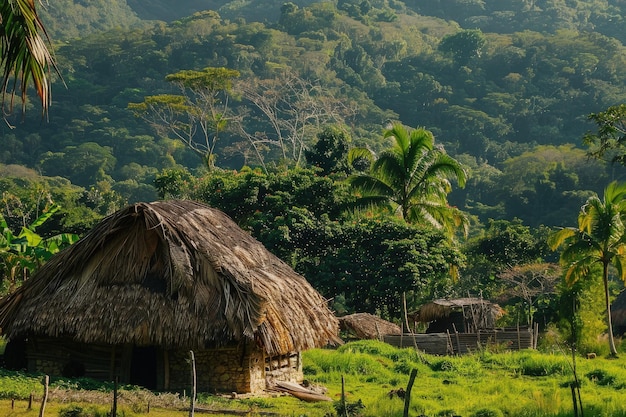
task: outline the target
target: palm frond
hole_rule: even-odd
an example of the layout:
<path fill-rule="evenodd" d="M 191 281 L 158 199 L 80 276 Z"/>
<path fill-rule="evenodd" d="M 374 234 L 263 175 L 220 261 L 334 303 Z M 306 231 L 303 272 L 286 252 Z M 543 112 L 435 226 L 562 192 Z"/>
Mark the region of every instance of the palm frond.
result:
<path fill-rule="evenodd" d="M 571 286 L 580 280 L 590 278 L 591 272 L 601 264 L 601 262 L 596 256 L 583 256 L 572 260 L 562 265 L 565 269 L 565 282 L 570 286 Z"/>
<path fill-rule="evenodd" d="M 399 122 L 396 122 L 392 124 L 391 128 L 385 130 L 383 134 L 383 139 L 394 138 L 394 144 L 393 149 L 398 153 L 402 153 L 402 150 L 407 149 L 410 143 L 410 137 L 409 133 L 405 127 Z"/>
<path fill-rule="evenodd" d="M 22 111 L 25 112 L 26 98 L 29 84 L 32 83 L 41 102 L 43 114 L 46 114 L 51 101 L 50 73 L 52 68 L 60 76 L 58 69 L 47 46 L 50 42 L 44 26 L 37 14 L 35 0 L 5 0 L 0 5 L 0 51 L 1 55 L 0 64 L 3 68 L 2 85 L 2 104 L 6 102 L 6 93 L 10 91 L 9 111 L 12 111 L 15 93 L 19 87 L 22 100 Z"/>
<path fill-rule="evenodd" d="M 372 163 L 373 163 L 375 159 L 375 155 L 370 149 L 363 147 L 354 147 L 349 150 L 347 156 L 349 165 L 353 165 L 354 162 L 360 159 L 364 159 Z"/>
<path fill-rule="evenodd" d="M 621 182 L 613 181 L 605 188 L 604 197 L 605 203 L 616 204 L 624 203 L 626 199 L 626 182 Z"/>
<path fill-rule="evenodd" d="M 569 227 L 567 228 L 562 228 L 557 230 L 556 232 L 552 233 L 548 236 L 548 244 L 551 249 L 554 250 L 558 249 L 561 246 L 567 241 L 578 234 L 578 230 L 574 228 Z"/>
<path fill-rule="evenodd" d="M 392 151 L 386 151 L 381 153 L 374 163 L 372 165 L 371 170 L 371 174 L 390 184 L 395 184 L 393 185 L 401 184 L 406 180 L 407 174 L 403 162 L 402 156 Z"/>
<path fill-rule="evenodd" d="M 389 184 L 378 178 L 367 174 L 358 174 L 348 178 L 348 183 L 354 188 L 358 190 L 361 194 L 361 196 L 366 196 L 379 195 L 386 198 L 393 198 L 394 194 L 394 191 Z"/>
<path fill-rule="evenodd" d="M 421 201 L 411 207 L 409 213 L 410 217 L 409 220 L 413 222 L 419 222 L 429 224 L 437 229 L 443 230 L 449 236 L 453 236 L 457 229 L 461 229 L 464 235 L 467 235 L 469 227 L 469 220 L 466 214 L 457 208 L 442 204 L 438 201 Z"/>

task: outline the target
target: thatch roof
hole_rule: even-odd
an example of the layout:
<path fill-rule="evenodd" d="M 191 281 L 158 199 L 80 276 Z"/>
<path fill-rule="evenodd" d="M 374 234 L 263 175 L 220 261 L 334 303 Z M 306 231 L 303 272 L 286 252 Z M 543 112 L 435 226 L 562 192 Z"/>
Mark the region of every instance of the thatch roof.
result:
<path fill-rule="evenodd" d="M 377 316 L 367 313 L 357 313 L 345 316 L 339 318 L 340 328 L 355 335 L 358 339 L 379 339 L 383 336 L 388 335 L 399 335 L 402 333 L 402 329 L 397 325 L 387 321 Z"/>
<path fill-rule="evenodd" d="M 465 309 L 470 308 L 474 311 L 480 312 L 480 314 L 486 315 L 495 320 L 504 314 L 504 310 L 497 304 L 492 303 L 481 298 L 477 298 L 469 297 L 470 298 L 446 299 L 439 299 L 426 304 L 422 306 L 416 311 L 408 315 L 416 322 L 426 323 L 443 318 L 448 317 L 452 311 L 462 311 Z"/>
<path fill-rule="evenodd" d="M 80 342 L 194 348 L 224 344 L 233 341 L 249 340 L 257 343 L 269 354 L 279 354 L 338 343 L 338 323 L 324 299 L 305 279 L 268 251 L 222 212 L 192 201 L 163 201 L 151 203 L 137 203 L 106 218 L 77 243 L 53 257 L 36 274 L 14 293 L 0 301 L 0 329 L 9 338 L 32 335 L 67 336 Z"/>

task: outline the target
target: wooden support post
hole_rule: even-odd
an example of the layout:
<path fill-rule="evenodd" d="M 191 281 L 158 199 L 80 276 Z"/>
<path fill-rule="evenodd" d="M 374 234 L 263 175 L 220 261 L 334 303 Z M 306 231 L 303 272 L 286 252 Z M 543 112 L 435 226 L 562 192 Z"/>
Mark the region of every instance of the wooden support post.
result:
<path fill-rule="evenodd" d="M 403 306 L 403 311 L 405 324 L 407 328 L 407 330 L 412 340 L 414 348 L 418 356 L 420 356 L 420 355 L 416 339 L 410 326 L 408 320 L 408 315 L 405 292 L 404 291 L 402 296 Z"/>
<path fill-rule="evenodd" d="M 454 355 L 454 347 L 451 338 L 450 333 L 448 329 L 446 329 L 447 339 L 446 353 L 450 355 Z"/>
<path fill-rule="evenodd" d="M 348 417 L 347 405 L 346 401 L 345 392 L 345 382 L 343 374 L 341 377 L 341 408 L 342 416 L 340 417 Z"/>
<path fill-rule="evenodd" d="M 111 417 L 116 417 L 117 415 L 117 405 L 118 389 L 119 377 L 116 376 L 114 380 L 113 399 L 113 403 L 111 413 Z"/>
<path fill-rule="evenodd" d="M 460 355 L 462 354 L 461 350 L 461 346 L 460 341 L 459 334 L 457 330 L 455 325 L 453 323 L 453 328 L 455 332 L 456 341 L 457 345 L 457 354 Z"/>
<path fill-rule="evenodd" d="M 537 323 L 535 323 L 533 335 L 533 338 L 532 345 L 535 350 L 537 347 L 539 331 L 539 324 Z"/>
<path fill-rule="evenodd" d="M 45 406 L 47 401 L 49 390 L 49 376 L 45 375 L 43 379 L 44 391 L 40 410 L 39 417 L 44 417 L 45 411 Z"/>
<path fill-rule="evenodd" d="M 32 408 L 33 396 L 34 396 L 32 392 L 29 397 L 28 408 L 28 410 L 31 410 Z"/>
<path fill-rule="evenodd" d="M 411 372 L 409 380 L 405 394 L 404 404 L 404 408 L 403 417 L 409 417 L 409 410 L 410 406 L 411 392 L 417 373 L 417 369 L 413 368 Z"/>
<path fill-rule="evenodd" d="M 190 351 L 191 371 L 191 387 L 190 404 L 189 417 L 194 417 L 195 408 L 196 386 L 197 381 L 196 380 L 195 355 L 194 357 L 194 351 Z"/>

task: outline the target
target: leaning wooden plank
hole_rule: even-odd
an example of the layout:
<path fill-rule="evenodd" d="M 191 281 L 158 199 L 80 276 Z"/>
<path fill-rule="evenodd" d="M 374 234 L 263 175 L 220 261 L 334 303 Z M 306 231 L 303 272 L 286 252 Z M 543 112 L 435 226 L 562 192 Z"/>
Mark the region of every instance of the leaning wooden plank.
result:
<path fill-rule="evenodd" d="M 304 401 L 312 402 L 321 401 L 332 401 L 332 399 L 323 394 L 314 391 L 301 386 L 295 383 L 284 381 L 276 381 L 274 389 L 278 391 L 284 392 Z"/>

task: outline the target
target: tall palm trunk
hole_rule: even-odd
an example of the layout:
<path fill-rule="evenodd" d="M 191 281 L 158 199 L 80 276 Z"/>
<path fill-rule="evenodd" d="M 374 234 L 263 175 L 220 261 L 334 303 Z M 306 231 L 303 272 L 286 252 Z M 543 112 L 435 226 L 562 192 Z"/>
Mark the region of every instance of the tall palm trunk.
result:
<path fill-rule="evenodd" d="M 607 261 L 603 261 L 603 280 L 605 295 L 606 317 L 608 332 L 610 352 L 610 357 L 617 357 L 617 352 L 614 339 L 612 325 L 611 311 L 608 280 L 608 267 L 609 265 Z"/>

